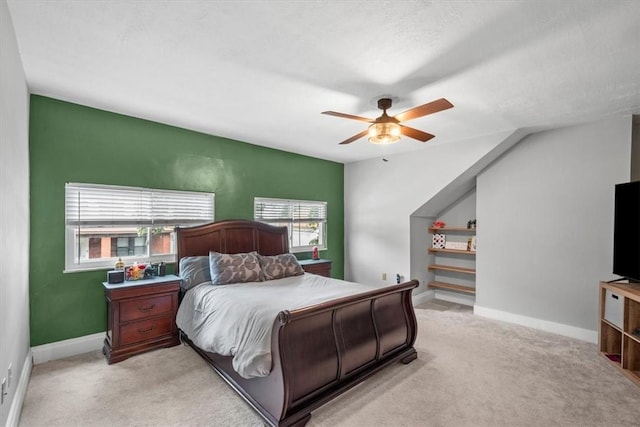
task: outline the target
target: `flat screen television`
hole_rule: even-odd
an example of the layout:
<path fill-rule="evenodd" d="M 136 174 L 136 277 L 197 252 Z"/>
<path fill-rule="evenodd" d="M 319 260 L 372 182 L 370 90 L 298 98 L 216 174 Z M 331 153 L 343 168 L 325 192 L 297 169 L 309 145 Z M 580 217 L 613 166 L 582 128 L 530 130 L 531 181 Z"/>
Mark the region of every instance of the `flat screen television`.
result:
<path fill-rule="evenodd" d="M 615 189 L 614 232 L 613 273 L 628 279 L 632 282 L 636 282 L 640 283 L 640 181 L 616 184 Z"/>

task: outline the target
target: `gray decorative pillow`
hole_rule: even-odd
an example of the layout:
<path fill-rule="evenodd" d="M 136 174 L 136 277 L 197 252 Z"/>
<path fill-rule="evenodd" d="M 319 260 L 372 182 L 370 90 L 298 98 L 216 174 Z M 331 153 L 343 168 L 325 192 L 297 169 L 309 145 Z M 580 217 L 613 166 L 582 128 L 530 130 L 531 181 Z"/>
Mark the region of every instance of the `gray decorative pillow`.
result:
<path fill-rule="evenodd" d="M 194 256 L 192 257 L 184 257 L 180 259 L 179 266 L 180 277 L 182 278 L 182 287 L 184 290 L 188 290 L 202 283 L 211 281 L 211 277 L 209 263 L 209 257 L 205 256 Z"/>
<path fill-rule="evenodd" d="M 263 280 L 270 280 L 293 276 L 302 275 L 304 271 L 293 254 L 286 253 L 274 256 L 263 256 L 258 254 L 262 270 Z"/>
<path fill-rule="evenodd" d="M 236 283 L 254 282 L 261 281 L 262 274 L 257 252 L 233 254 L 223 254 L 211 251 L 209 254 L 209 260 L 211 280 L 214 285 L 222 285 Z"/>

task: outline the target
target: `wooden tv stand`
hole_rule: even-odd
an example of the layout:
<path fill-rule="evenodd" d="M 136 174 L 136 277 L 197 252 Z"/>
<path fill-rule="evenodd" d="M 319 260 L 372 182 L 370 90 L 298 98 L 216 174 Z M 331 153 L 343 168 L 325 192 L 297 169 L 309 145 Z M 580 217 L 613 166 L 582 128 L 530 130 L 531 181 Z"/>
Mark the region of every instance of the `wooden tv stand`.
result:
<path fill-rule="evenodd" d="M 614 366 L 635 383 L 640 386 L 640 284 L 618 283 L 612 283 L 600 282 L 600 308 L 599 347 L 601 355 Z M 610 294 L 615 294 L 618 298 L 622 311 L 622 328 L 604 317 L 612 318 L 611 313 L 607 314 L 605 309 L 608 290 Z"/>

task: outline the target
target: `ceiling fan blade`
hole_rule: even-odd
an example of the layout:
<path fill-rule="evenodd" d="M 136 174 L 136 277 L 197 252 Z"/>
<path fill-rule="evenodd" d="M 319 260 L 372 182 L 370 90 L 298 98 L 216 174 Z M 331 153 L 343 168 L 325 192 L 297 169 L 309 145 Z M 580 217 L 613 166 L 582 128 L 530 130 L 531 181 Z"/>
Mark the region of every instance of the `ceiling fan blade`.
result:
<path fill-rule="evenodd" d="M 401 128 L 401 133 L 406 136 L 420 141 L 425 142 L 435 137 L 434 135 L 424 132 L 414 128 L 408 127 L 400 124 Z"/>
<path fill-rule="evenodd" d="M 427 115 L 451 108 L 454 106 L 447 99 L 442 98 L 437 100 L 408 110 L 393 117 L 402 122 L 410 120 Z"/>
<path fill-rule="evenodd" d="M 341 145 L 349 144 L 367 135 L 368 131 L 369 130 L 365 130 L 351 137 L 339 143 Z"/>
<path fill-rule="evenodd" d="M 331 111 L 325 111 L 320 114 L 324 114 L 339 117 L 350 119 L 372 123 L 374 122 L 374 120 L 367 118 L 348 114 Z"/>

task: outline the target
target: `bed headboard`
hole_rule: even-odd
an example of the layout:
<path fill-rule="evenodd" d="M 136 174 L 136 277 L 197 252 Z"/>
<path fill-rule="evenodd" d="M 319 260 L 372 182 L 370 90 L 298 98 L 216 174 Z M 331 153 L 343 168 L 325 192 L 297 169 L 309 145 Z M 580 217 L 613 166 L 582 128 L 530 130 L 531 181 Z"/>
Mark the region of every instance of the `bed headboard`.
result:
<path fill-rule="evenodd" d="M 176 272 L 178 269 L 179 261 L 182 257 L 191 256 L 208 256 L 209 251 L 232 254 L 256 251 L 260 254 L 265 256 L 276 255 L 289 252 L 287 227 L 277 227 L 255 221 L 245 220 L 225 220 L 192 227 L 177 227 L 177 255 Z"/>

